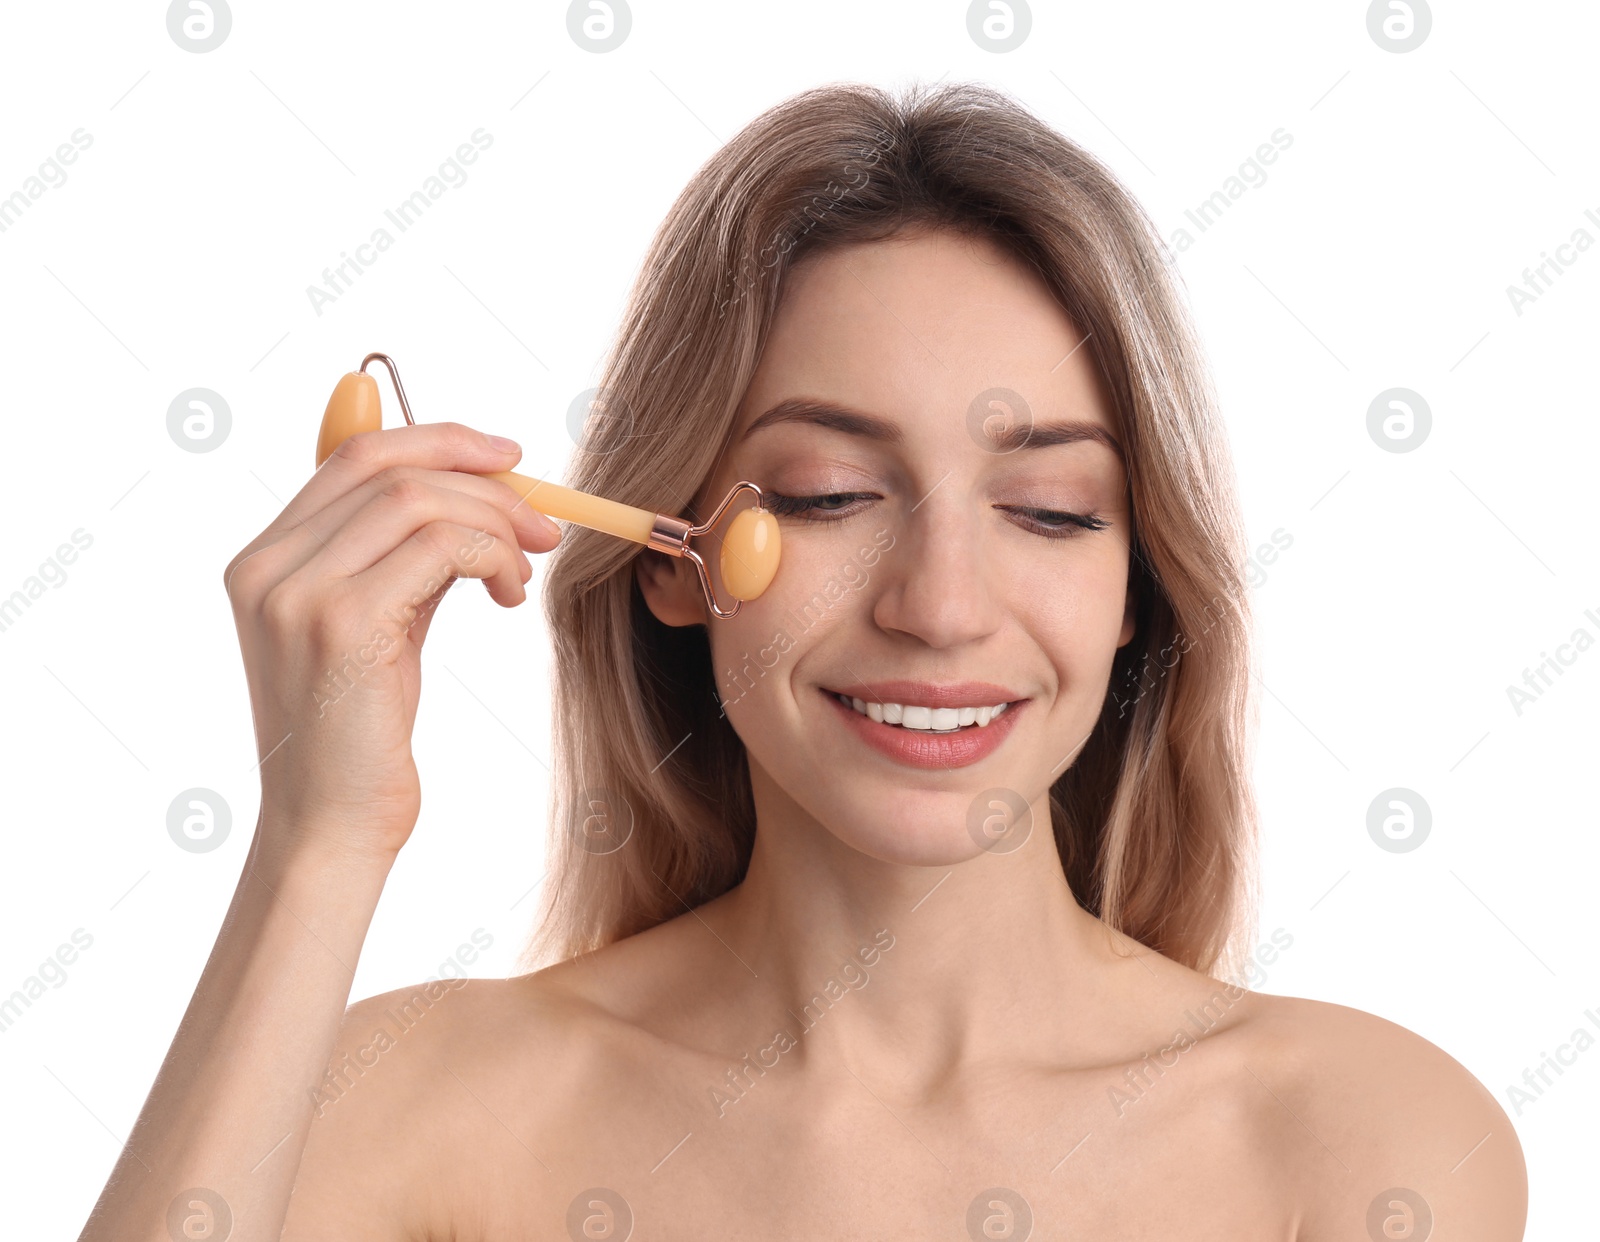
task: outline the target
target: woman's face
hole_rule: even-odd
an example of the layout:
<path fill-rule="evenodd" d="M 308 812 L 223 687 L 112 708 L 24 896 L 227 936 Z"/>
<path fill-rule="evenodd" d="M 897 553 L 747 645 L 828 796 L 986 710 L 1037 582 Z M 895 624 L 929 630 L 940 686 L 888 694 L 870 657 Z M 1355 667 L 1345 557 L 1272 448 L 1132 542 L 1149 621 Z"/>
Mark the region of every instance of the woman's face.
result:
<path fill-rule="evenodd" d="M 707 514 L 740 478 L 758 483 L 781 523 L 781 565 L 770 587 L 731 619 L 711 618 L 687 561 L 640 557 L 641 583 L 654 613 L 668 624 L 706 624 L 723 710 L 747 749 L 760 824 L 817 825 L 855 849 L 887 861 L 940 865 L 1020 845 L 1023 832 L 1048 828 L 1047 790 L 1076 756 L 1102 710 L 1115 649 L 1131 639 L 1128 485 L 1108 401 L 1081 336 L 1035 272 L 987 240 L 925 230 L 808 256 L 791 271 L 771 334 L 723 455 L 695 508 Z M 952 724 L 948 714 L 904 712 L 901 725 L 875 720 L 840 702 L 839 692 L 867 701 L 925 707 L 1009 705 L 991 723 L 938 733 L 905 726 Z"/>

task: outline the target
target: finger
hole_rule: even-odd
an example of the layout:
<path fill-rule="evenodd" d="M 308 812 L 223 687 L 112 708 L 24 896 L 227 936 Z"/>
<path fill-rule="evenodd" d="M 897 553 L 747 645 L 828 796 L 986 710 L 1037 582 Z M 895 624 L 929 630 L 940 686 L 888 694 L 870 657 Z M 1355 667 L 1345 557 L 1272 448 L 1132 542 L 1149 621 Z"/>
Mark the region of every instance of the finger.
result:
<path fill-rule="evenodd" d="M 422 527 L 367 570 L 346 581 L 346 588 L 354 592 L 361 615 L 391 618 L 407 625 L 414 624 L 430 601 L 456 577 L 481 579 L 496 602 L 510 608 L 526 600 L 523 577 L 511 554 L 516 550 L 478 530 L 447 521 L 436 521 Z"/>
<path fill-rule="evenodd" d="M 284 533 L 310 520 L 326 507 L 389 467 L 409 466 L 479 475 L 508 469 L 520 459 L 521 449 L 501 449 L 486 434 L 456 422 L 439 422 L 361 432 L 342 442 L 287 504 L 282 512 L 229 563 L 229 573 L 240 560 L 279 539 Z"/>
<path fill-rule="evenodd" d="M 519 505 L 515 491 L 501 481 L 452 472 L 422 471 L 406 467 L 387 470 L 284 535 L 271 554 L 279 579 L 317 562 L 315 576 L 341 574 L 348 577 L 369 567 L 428 520 L 446 519 L 488 530 L 518 547 L 544 553 L 559 543 L 559 531 L 547 533 L 525 505 Z"/>
<path fill-rule="evenodd" d="M 448 488 L 437 489 L 403 479 L 364 507 L 293 575 L 303 587 L 354 577 L 372 567 L 417 534 L 440 523 L 469 532 L 469 537 L 439 549 L 438 581 L 460 574 L 494 549 L 501 549 L 517 588 L 532 575 L 532 566 L 518 545 L 508 516 L 495 508 Z"/>

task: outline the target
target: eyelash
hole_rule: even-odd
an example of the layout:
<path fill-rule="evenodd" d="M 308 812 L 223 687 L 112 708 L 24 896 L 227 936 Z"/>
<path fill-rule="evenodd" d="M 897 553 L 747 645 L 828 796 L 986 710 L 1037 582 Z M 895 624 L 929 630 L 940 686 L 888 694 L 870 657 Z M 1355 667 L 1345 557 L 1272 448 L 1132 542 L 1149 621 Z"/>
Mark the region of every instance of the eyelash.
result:
<path fill-rule="evenodd" d="M 1077 514 L 1027 506 L 999 506 L 1004 509 L 1030 517 L 1038 526 L 1035 532 L 1052 539 L 1073 538 L 1080 530 L 1096 531 L 1108 528 L 1110 523 L 1095 513 Z M 776 514 L 800 517 L 804 521 L 822 523 L 841 520 L 855 514 L 842 510 L 827 510 L 818 508 L 816 501 L 839 499 L 870 498 L 870 493 L 832 493 L 821 495 L 792 497 L 767 489 L 764 493 L 766 507 Z M 811 509 L 835 515 L 821 518 L 806 516 L 805 511 Z M 1040 519 L 1053 519 L 1066 522 L 1065 526 L 1052 526 Z"/>

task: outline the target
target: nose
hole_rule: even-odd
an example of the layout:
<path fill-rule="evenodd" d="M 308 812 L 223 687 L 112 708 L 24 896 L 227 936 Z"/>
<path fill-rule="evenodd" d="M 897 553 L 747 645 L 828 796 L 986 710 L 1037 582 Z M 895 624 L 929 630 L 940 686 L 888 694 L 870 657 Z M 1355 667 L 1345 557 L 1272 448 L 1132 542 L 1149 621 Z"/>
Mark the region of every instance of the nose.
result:
<path fill-rule="evenodd" d="M 873 606 L 874 621 L 886 632 L 907 634 L 936 649 L 953 648 L 982 639 L 999 628 L 1001 611 L 992 566 L 985 554 L 985 508 L 948 477 L 897 518 L 893 543 L 878 562 L 881 585 Z"/>

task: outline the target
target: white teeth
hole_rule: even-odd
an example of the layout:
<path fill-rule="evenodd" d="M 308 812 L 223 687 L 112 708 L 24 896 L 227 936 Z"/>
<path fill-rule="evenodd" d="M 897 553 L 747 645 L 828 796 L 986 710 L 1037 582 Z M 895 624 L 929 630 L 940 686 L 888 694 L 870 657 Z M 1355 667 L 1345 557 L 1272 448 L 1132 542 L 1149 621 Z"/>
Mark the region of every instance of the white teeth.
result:
<path fill-rule="evenodd" d="M 1010 705 L 1005 703 L 994 706 L 951 708 L 931 708 L 927 706 L 869 702 L 858 698 L 835 695 L 858 712 L 877 722 L 923 731 L 946 732 L 973 725 L 984 728 Z"/>

